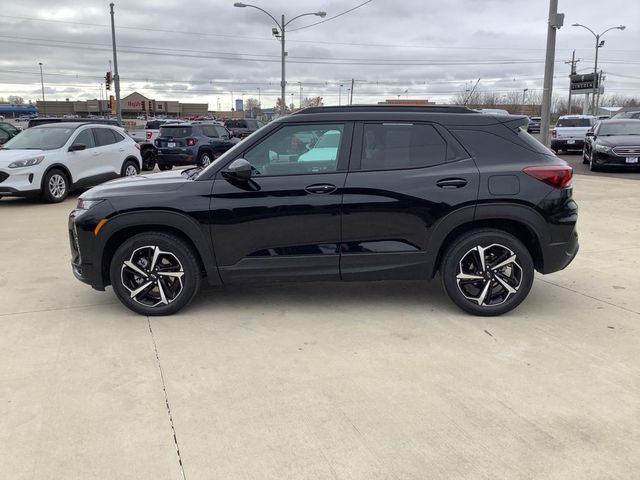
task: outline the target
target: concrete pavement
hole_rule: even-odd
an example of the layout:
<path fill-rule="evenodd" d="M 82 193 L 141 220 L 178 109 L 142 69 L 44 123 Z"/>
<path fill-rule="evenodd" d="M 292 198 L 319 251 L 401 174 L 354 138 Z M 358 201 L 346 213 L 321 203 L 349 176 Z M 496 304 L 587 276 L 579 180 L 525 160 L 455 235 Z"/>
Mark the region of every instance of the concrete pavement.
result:
<path fill-rule="evenodd" d="M 4 253 L 0 282 L 0 452 L 0 477 L 16 479 L 233 479 L 452 479 L 594 479 L 635 478 L 640 468 L 640 307 L 637 252 L 640 248 L 640 183 L 627 177 L 577 175 L 574 181 L 580 212 L 581 251 L 572 265 L 563 272 L 537 278 L 529 298 L 515 312 L 495 319 L 466 316 L 448 301 L 437 282 L 290 284 L 207 289 L 178 316 L 148 319 L 130 313 L 116 301 L 111 291 L 96 292 L 75 280 L 70 272 L 66 218 L 76 198 L 54 206 L 23 200 L 0 200 L 0 250 Z"/>

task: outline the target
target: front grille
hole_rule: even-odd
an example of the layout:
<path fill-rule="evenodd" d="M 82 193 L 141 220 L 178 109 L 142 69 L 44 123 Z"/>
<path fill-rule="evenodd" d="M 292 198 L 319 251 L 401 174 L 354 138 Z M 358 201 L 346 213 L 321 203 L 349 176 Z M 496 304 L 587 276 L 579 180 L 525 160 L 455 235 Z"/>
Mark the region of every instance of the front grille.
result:
<path fill-rule="evenodd" d="M 9 174 L 0 171 L 0 183 L 7 179 L 9 176 Z"/>
<path fill-rule="evenodd" d="M 640 146 L 619 146 L 614 148 L 613 147 L 613 151 L 616 155 L 621 156 L 640 156 Z"/>

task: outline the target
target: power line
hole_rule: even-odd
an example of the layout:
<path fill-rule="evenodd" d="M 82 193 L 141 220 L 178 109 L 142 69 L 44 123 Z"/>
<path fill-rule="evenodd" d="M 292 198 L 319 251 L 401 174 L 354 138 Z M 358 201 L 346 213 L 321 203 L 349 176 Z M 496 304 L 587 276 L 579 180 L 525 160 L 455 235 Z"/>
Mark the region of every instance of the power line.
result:
<path fill-rule="evenodd" d="M 338 14 L 320 21 L 310 24 L 299 27 L 298 28 L 288 29 L 289 32 L 291 32 L 308 28 L 317 25 L 327 22 L 342 16 L 364 6 L 373 0 L 368 0 L 364 2 Z"/>

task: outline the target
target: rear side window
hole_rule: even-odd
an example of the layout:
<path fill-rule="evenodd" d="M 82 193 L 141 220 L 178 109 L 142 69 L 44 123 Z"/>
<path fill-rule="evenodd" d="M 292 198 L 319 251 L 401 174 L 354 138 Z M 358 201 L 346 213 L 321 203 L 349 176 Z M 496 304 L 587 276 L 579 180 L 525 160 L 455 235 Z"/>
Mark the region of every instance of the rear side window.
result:
<path fill-rule="evenodd" d="M 217 130 L 215 126 L 211 125 L 201 125 L 201 127 L 202 131 L 205 136 L 213 138 L 217 138 L 218 136 Z"/>
<path fill-rule="evenodd" d="M 479 163 L 484 165 L 488 164 L 524 161 L 534 155 L 554 155 L 533 137 L 521 129 L 516 132 L 504 132 L 508 135 L 514 135 L 513 141 L 509 139 L 497 134 L 486 131 L 476 130 L 467 130 L 462 129 L 450 131 L 456 136 Z"/>
<path fill-rule="evenodd" d="M 364 124 L 361 160 L 361 170 L 375 170 L 398 169 L 425 167 L 440 164 L 446 161 L 447 143 L 433 126 L 424 124 L 396 124 L 390 123 L 382 124 Z"/>
<path fill-rule="evenodd" d="M 225 123 L 226 128 L 247 128 L 247 124 L 246 121 L 242 120 L 230 120 Z"/>
<path fill-rule="evenodd" d="M 188 126 L 183 127 L 181 126 L 164 126 L 160 128 L 160 136 L 165 137 L 180 138 L 184 138 L 190 136 L 192 132 L 192 127 Z"/>
<path fill-rule="evenodd" d="M 93 128 L 93 132 L 95 140 L 97 146 L 103 146 L 113 144 L 118 141 L 115 135 L 114 131 L 108 128 Z"/>
<path fill-rule="evenodd" d="M 590 119 L 559 119 L 556 126 L 559 127 L 588 127 L 592 125 Z"/>

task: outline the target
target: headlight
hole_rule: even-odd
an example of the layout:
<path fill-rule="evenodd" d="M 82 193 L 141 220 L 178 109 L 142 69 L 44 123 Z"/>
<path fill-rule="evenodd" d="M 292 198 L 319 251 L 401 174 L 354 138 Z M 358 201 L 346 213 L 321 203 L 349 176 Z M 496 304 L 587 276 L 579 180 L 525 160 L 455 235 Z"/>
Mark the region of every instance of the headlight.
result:
<path fill-rule="evenodd" d="M 88 210 L 94 206 L 104 201 L 104 199 L 92 200 L 88 200 L 80 198 L 79 197 L 76 209 Z"/>
<path fill-rule="evenodd" d="M 604 153 L 608 152 L 612 150 L 612 147 L 598 144 L 596 144 L 595 147 L 596 150 L 600 152 L 604 152 Z"/>
<path fill-rule="evenodd" d="M 44 156 L 38 156 L 36 157 L 20 160 L 13 162 L 9 165 L 9 168 L 18 168 L 32 166 L 40 164 L 44 158 Z"/>

